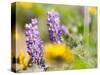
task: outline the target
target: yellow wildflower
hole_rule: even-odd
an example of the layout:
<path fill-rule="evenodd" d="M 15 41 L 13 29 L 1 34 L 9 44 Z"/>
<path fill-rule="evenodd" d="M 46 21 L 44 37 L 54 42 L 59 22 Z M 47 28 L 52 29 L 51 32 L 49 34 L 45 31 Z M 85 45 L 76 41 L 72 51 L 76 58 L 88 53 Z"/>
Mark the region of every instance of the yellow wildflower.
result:
<path fill-rule="evenodd" d="M 27 53 L 25 54 L 24 63 L 27 67 L 30 59 L 30 55 Z"/>
<path fill-rule="evenodd" d="M 29 8 L 32 7 L 32 3 L 30 2 L 17 2 L 16 4 L 17 6 L 21 6 L 25 8 Z"/>
<path fill-rule="evenodd" d="M 19 35 L 17 31 L 15 34 L 15 39 L 18 40 L 19 39 Z"/>
<path fill-rule="evenodd" d="M 97 12 L 97 8 L 95 7 L 88 7 L 88 9 L 89 13 L 95 15 Z"/>
<path fill-rule="evenodd" d="M 44 57 L 46 64 L 51 65 L 55 64 L 53 65 L 57 64 L 55 65 L 59 64 L 57 65 L 64 64 L 71 64 L 74 60 L 74 54 L 73 54 L 71 49 L 68 47 L 67 47 L 63 44 L 47 44 L 46 46 L 45 44 L 44 51 Z"/>
<path fill-rule="evenodd" d="M 30 58 L 29 54 L 24 52 L 23 50 L 20 50 L 19 56 L 18 57 L 20 66 L 21 65 L 22 65 L 23 69 L 27 67 L 28 65 L 28 61 L 29 63 Z"/>
<path fill-rule="evenodd" d="M 20 50 L 18 58 L 19 58 L 19 64 L 23 64 L 24 62 L 24 56 L 25 54 L 23 50 Z"/>

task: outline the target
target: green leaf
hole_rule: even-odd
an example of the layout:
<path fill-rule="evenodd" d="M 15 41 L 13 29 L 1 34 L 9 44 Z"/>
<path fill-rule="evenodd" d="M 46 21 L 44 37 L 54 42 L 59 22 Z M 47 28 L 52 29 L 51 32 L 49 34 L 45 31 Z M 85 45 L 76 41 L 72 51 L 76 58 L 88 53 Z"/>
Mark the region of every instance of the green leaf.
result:
<path fill-rule="evenodd" d="M 86 64 L 85 60 L 84 60 L 77 55 L 76 55 L 75 59 L 76 57 L 74 64 L 73 62 L 73 67 L 76 69 L 80 69 L 87 68 L 87 64 Z"/>

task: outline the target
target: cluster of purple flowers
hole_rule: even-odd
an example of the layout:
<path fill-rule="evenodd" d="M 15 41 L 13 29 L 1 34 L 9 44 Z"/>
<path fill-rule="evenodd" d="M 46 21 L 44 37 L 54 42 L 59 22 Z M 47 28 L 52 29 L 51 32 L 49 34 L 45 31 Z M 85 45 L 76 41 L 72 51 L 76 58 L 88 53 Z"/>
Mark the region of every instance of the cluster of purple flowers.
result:
<path fill-rule="evenodd" d="M 25 25 L 25 33 L 26 39 L 27 51 L 30 55 L 32 63 L 34 64 L 32 65 L 36 64 L 39 65 L 40 68 L 44 69 L 45 67 L 45 63 L 43 57 L 43 42 L 40 37 L 38 29 L 38 22 L 37 18 L 33 18 L 35 19 L 32 19 L 32 22 L 28 24 Z"/>
<path fill-rule="evenodd" d="M 59 13 L 53 10 L 51 11 L 49 11 L 48 14 L 48 25 L 47 23 L 48 27 L 49 37 L 51 42 L 55 43 L 59 43 L 63 42 L 62 35 L 66 33 L 68 34 L 68 31 L 65 26 L 60 24 L 60 17 Z"/>
<path fill-rule="evenodd" d="M 26 38 L 27 52 L 30 54 L 31 60 L 34 66 L 34 64 L 37 64 L 38 65 L 45 70 L 46 69 L 45 66 L 45 62 L 43 58 L 43 42 L 40 37 L 40 34 L 38 28 L 38 22 L 37 18 L 33 18 L 31 22 L 31 23 L 25 25 L 25 34 Z M 48 12 L 48 22 L 47 26 L 48 24 L 48 29 L 50 40 L 51 42 L 56 43 L 62 43 L 63 42 L 62 35 L 64 34 L 68 34 L 68 31 L 64 25 L 60 25 L 60 17 L 59 13 L 54 11 L 53 9 L 52 11 Z"/>

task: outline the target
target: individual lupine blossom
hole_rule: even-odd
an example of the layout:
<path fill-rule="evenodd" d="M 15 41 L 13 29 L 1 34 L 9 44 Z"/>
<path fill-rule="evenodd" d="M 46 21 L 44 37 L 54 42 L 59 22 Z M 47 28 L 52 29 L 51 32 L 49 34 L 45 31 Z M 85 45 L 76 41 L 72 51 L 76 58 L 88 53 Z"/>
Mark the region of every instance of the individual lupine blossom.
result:
<path fill-rule="evenodd" d="M 36 18 L 35 18 L 31 20 L 33 21 L 32 22 L 28 24 L 25 25 L 25 31 L 26 39 L 27 51 L 30 55 L 33 65 L 35 64 L 39 65 L 40 68 L 44 70 L 45 66 L 45 65 L 43 57 L 43 42 L 40 37 L 39 35 L 38 26 L 38 22 Z"/>
<path fill-rule="evenodd" d="M 55 43 L 59 43 L 63 42 L 62 35 L 66 33 L 67 34 L 69 34 L 68 30 L 64 25 L 60 25 L 60 17 L 59 13 L 53 10 L 51 11 L 49 11 L 48 14 L 48 22 L 47 26 L 48 24 L 48 29 L 50 40 Z"/>

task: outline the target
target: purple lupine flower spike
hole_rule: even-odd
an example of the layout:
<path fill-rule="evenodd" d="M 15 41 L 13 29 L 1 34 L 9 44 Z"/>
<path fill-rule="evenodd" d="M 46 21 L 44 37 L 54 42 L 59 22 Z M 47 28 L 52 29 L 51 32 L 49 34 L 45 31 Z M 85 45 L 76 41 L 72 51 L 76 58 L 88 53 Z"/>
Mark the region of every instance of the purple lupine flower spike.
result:
<path fill-rule="evenodd" d="M 26 39 L 27 51 L 30 55 L 33 65 L 36 64 L 40 66 L 40 68 L 45 69 L 45 65 L 43 57 L 43 42 L 40 37 L 39 34 L 40 36 L 38 29 L 38 22 L 36 18 L 35 18 L 31 20 L 33 21 L 32 22 L 28 24 L 25 25 L 25 31 Z"/>
<path fill-rule="evenodd" d="M 67 30 L 66 29 L 64 26 L 60 25 L 60 17 L 59 13 L 53 10 L 51 11 L 49 11 L 48 14 L 48 22 L 47 26 L 48 24 L 48 29 L 50 40 L 51 42 L 55 43 L 59 43 L 63 42 L 62 35 L 66 33 Z"/>

